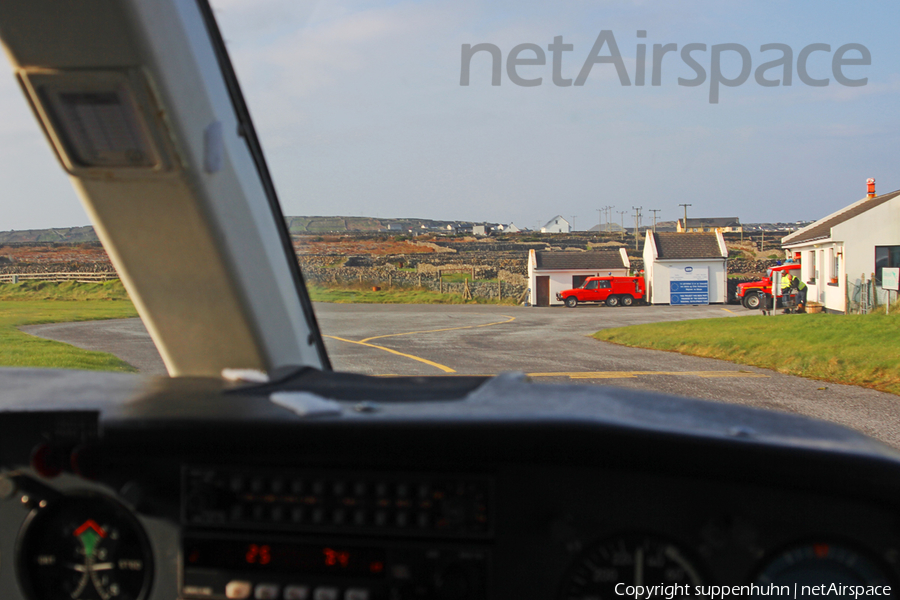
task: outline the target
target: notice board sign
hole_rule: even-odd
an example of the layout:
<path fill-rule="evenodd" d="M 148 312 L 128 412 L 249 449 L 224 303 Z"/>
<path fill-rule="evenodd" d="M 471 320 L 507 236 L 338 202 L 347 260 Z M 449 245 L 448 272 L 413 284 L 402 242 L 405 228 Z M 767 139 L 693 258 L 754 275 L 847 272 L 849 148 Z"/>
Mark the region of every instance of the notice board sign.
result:
<path fill-rule="evenodd" d="M 702 305 L 709 304 L 708 266 L 691 266 L 669 266 L 670 282 L 670 305 Z"/>
<path fill-rule="evenodd" d="M 894 267 L 886 267 L 882 269 L 882 288 L 886 290 L 900 291 L 900 268 Z"/>

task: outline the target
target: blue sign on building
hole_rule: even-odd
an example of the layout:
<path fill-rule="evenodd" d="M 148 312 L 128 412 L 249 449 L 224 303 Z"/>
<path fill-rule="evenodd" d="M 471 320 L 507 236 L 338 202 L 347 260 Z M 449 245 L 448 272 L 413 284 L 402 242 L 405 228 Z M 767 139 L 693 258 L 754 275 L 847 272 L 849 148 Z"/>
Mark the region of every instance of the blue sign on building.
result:
<path fill-rule="evenodd" d="M 670 305 L 688 305 L 709 304 L 708 267 L 698 267 L 687 266 L 670 268 Z"/>
<path fill-rule="evenodd" d="M 687 304 L 692 305 L 709 303 L 708 281 L 672 281 L 670 284 L 670 303 L 673 305 L 682 305 Z"/>

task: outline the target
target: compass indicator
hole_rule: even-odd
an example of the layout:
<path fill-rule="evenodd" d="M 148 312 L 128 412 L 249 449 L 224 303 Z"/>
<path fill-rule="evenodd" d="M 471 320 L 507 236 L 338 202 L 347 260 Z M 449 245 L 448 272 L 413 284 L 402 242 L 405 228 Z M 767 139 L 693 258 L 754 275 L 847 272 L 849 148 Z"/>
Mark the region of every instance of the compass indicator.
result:
<path fill-rule="evenodd" d="M 140 525 L 126 508 L 104 496 L 93 494 L 64 496 L 31 514 L 21 534 L 19 545 L 19 572 L 21 584 L 29 600 L 144 600 L 148 594 L 152 573 L 152 559 L 147 539 Z"/>

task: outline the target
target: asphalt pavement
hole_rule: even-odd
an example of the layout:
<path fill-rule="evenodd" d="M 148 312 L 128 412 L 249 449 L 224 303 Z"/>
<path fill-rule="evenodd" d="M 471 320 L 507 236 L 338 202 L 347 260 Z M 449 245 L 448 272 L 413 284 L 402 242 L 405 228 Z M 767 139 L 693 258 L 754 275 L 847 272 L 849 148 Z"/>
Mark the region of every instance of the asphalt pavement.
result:
<path fill-rule="evenodd" d="M 703 318 L 768 318 L 738 306 L 641 306 L 612 308 L 584 304 L 574 309 L 476 305 L 388 305 L 316 303 L 315 309 L 334 369 L 376 375 L 419 375 L 494 374 L 510 371 L 526 372 L 538 383 L 564 382 L 608 385 L 654 391 L 804 414 L 847 425 L 900 449 L 900 397 L 863 388 L 821 382 L 727 362 L 658 351 L 622 347 L 592 339 L 589 335 L 601 329 L 635 324 Z M 134 319 L 29 326 L 22 330 L 34 335 L 115 354 L 144 373 L 165 374 L 164 366 L 139 319 Z"/>

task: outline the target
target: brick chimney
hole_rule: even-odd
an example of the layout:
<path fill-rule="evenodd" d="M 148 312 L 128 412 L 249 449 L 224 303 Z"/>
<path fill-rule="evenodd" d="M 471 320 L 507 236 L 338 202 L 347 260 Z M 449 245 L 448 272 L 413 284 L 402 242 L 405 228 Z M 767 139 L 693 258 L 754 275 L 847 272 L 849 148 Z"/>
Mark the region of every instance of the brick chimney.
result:
<path fill-rule="evenodd" d="M 875 178 L 867 178 L 867 197 L 872 198 L 876 197 L 875 188 Z"/>

